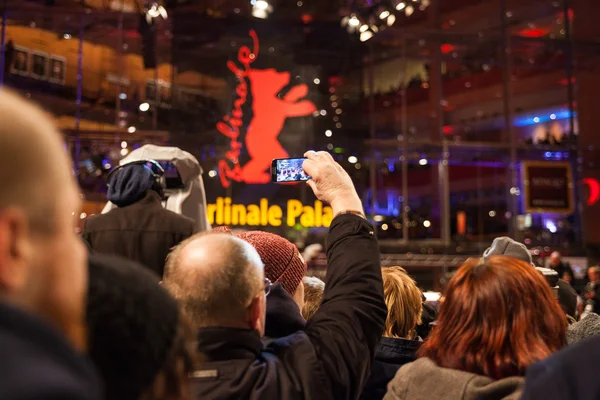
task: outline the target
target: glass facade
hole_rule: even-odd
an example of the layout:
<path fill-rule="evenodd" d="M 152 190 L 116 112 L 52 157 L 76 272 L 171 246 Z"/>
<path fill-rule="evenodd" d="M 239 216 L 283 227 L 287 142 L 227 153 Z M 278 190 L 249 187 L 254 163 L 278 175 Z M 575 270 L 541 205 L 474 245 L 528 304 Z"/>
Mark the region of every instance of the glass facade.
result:
<path fill-rule="evenodd" d="M 591 198 L 585 183 L 583 147 L 579 144 L 578 73 L 586 69 L 600 47 L 577 34 L 574 6 L 567 0 L 431 0 L 405 4 L 382 2 L 394 14 L 395 24 L 361 42 L 361 24 L 353 34 L 339 23 L 344 16 L 378 14 L 374 2 L 273 2 L 267 19 L 253 17 L 253 5 L 245 1 L 207 2 L 92 1 L 8 1 L 2 15 L 3 82 L 48 109 L 65 135 L 90 213 L 99 212 L 103 206 L 106 174 L 129 151 L 147 143 L 177 146 L 192 153 L 202 163 L 211 222 L 247 229 L 258 227 L 283 233 L 301 245 L 321 238 L 330 216 L 305 185 L 270 185 L 271 159 L 301 156 L 306 149 L 329 150 L 351 175 L 375 224 L 385 253 L 412 251 L 418 254 L 479 254 L 496 236 L 509 235 L 535 249 L 564 247 L 576 252 L 585 241 L 581 210 Z M 539 197 L 536 184 L 550 183 L 567 188 L 566 198 Z M 163 6 L 169 15 L 150 10 L 154 3 Z M 540 163 L 559 167 L 552 170 L 535 167 Z M 255 220 L 250 217 L 255 210 L 265 216 Z"/>

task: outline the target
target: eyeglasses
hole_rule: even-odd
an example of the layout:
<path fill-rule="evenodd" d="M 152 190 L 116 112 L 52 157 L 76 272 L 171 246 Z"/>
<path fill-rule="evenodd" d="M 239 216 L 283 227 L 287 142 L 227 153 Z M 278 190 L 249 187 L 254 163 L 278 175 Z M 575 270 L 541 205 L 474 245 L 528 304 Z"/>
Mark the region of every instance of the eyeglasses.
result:
<path fill-rule="evenodd" d="M 269 295 L 272 286 L 272 282 L 269 279 L 265 277 L 264 280 L 265 286 L 264 290 L 265 292 L 265 296 Z"/>

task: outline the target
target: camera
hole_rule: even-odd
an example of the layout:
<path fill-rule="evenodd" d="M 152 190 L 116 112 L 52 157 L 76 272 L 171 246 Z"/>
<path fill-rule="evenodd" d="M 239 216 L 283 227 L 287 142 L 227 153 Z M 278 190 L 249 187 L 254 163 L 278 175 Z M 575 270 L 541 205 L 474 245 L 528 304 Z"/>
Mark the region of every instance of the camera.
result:
<path fill-rule="evenodd" d="M 559 296 L 558 295 L 558 282 L 559 278 L 558 273 L 554 270 L 549 268 L 541 267 L 535 267 L 544 277 L 548 283 L 552 290 L 556 299 L 558 300 Z"/>

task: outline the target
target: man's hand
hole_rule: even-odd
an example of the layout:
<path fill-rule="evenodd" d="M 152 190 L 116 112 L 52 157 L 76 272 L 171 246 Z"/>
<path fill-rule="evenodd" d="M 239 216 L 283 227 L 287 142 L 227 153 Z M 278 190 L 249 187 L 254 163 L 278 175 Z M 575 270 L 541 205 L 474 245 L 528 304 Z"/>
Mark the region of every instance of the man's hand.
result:
<path fill-rule="evenodd" d="M 306 183 L 311 187 L 317 198 L 331 205 L 334 215 L 343 211 L 358 211 L 363 212 L 362 204 L 350 177 L 340 165 L 336 163 L 330 154 L 326 152 L 320 152 L 308 151 L 304 156 L 309 159 L 303 163 L 303 169 L 312 178 Z"/>

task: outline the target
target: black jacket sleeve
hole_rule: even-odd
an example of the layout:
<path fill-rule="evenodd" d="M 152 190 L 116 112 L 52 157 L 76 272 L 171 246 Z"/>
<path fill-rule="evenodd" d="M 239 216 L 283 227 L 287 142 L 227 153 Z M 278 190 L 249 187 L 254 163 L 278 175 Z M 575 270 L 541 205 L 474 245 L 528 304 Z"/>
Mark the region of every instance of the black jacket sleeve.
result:
<path fill-rule="evenodd" d="M 322 304 L 316 313 L 307 324 L 305 332 L 309 337 L 314 347 L 324 373 L 331 385 L 333 399 L 356 399 L 360 394 L 365 381 L 369 374 L 376 348 L 382 335 L 387 314 L 387 309 L 384 301 L 379 249 L 372 226 L 364 219 L 355 215 L 342 215 L 335 218 L 330 228 L 327 253 L 328 259 L 327 273 Z"/>

